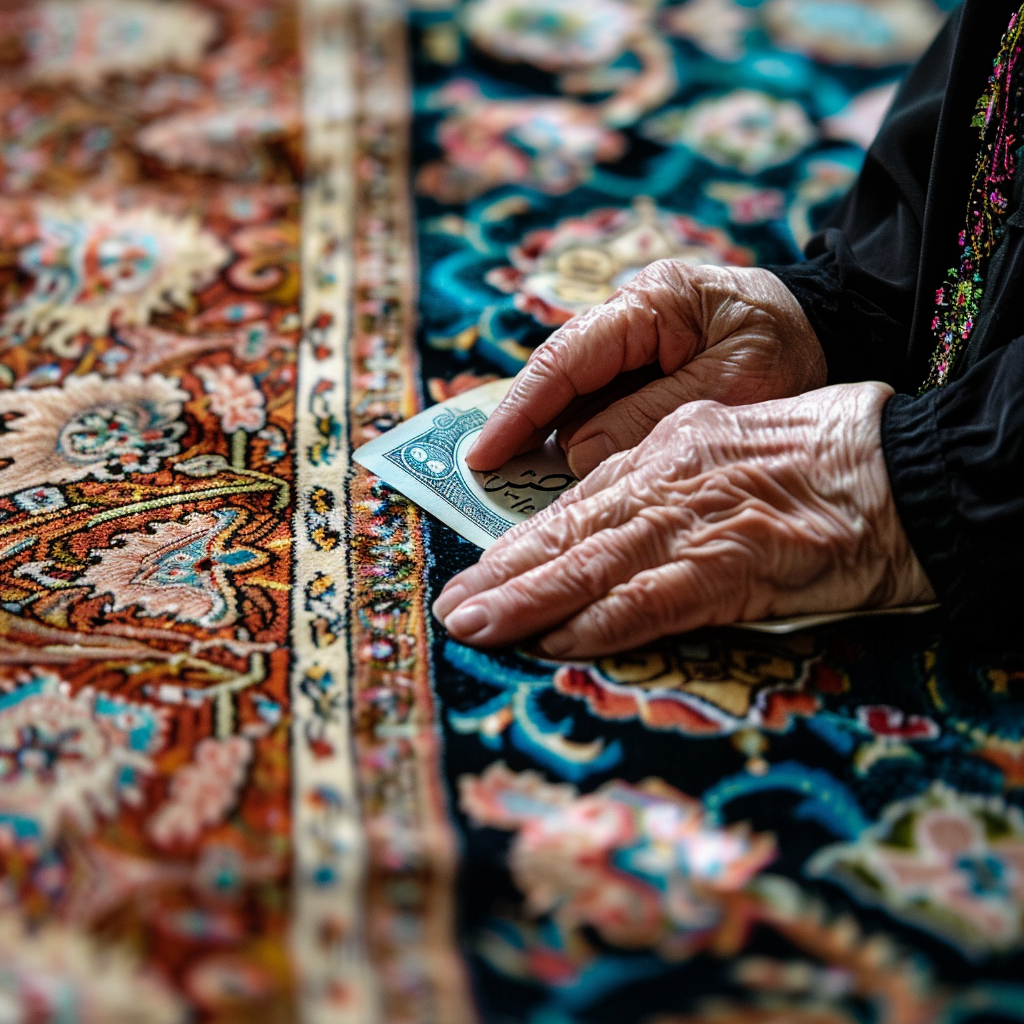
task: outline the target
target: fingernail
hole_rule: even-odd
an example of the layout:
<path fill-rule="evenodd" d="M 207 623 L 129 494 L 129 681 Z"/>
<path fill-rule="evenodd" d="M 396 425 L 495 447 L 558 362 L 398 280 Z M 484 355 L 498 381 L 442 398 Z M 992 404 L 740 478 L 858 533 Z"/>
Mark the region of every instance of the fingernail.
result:
<path fill-rule="evenodd" d="M 489 611 L 482 605 L 476 603 L 457 608 L 445 621 L 445 626 L 448 631 L 457 637 L 463 639 L 469 639 L 484 630 L 490 623 L 491 618 Z"/>
<path fill-rule="evenodd" d="M 575 639 L 569 631 L 559 631 L 546 636 L 539 644 L 540 649 L 547 655 L 554 658 L 559 658 L 567 654 L 575 646 Z"/>
<path fill-rule="evenodd" d="M 460 583 L 449 583 L 438 596 L 433 605 L 433 613 L 440 621 L 444 622 L 446 616 L 470 596 L 466 587 Z"/>
<path fill-rule="evenodd" d="M 607 434 L 600 433 L 568 448 L 567 457 L 571 469 L 576 476 L 581 478 L 586 475 L 618 450 Z"/>

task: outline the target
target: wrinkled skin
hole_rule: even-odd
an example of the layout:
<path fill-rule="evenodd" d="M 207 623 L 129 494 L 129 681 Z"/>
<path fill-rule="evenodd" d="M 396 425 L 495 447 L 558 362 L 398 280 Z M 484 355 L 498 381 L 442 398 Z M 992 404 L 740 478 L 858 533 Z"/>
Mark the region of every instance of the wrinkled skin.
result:
<path fill-rule="evenodd" d="M 608 301 L 563 327 L 535 352 L 501 406 L 491 416 L 467 461 L 473 470 L 495 469 L 513 456 L 539 446 L 556 426 L 574 472 L 581 478 L 611 454 L 636 446 L 668 414 L 689 401 L 712 400 L 733 406 L 798 395 L 826 384 L 826 363 L 818 339 L 795 298 L 779 279 L 766 270 L 689 266 L 668 260 L 654 263 Z"/>
<path fill-rule="evenodd" d="M 478 646 L 501 646 L 537 637 L 542 652 L 553 657 L 590 657 L 628 649 L 663 636 L 704 626 L 793 614 L 900 605 L 933 599 L 933 591 L 902 530 L 890 490 L 880 439 L 881 410 L 893 391 L 878 382 L 822 388 L 826 365 L 814 332 L 788 290 L 768 272 L 690 268 L 658 263 L 606 304 L 558 332 L 533 358 L 471 452 L 471 466 L 490 469 L 547 437 L 555 426 L 581 483 L 542 513 L 507 533 L 472 567 L 450 581 L 435 603 L 435 612 L 455 639 Z"/>

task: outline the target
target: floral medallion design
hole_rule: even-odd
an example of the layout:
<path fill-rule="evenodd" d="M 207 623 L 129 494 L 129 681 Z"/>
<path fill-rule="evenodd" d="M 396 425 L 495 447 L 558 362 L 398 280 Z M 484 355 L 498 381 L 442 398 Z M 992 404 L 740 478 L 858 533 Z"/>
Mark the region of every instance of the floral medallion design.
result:
<path fill-rule="evenodd" d="M 168 4 L 153 0 L 49 0 L 35 6 L 27 16 L 15 19 L 12 27 L 23 34 L 28 52 L 28 74 L 37 81 L 54 82 L 70 81 L 83 86 L 96 86 L 108 75 L 136 75 L 168 65 L 191 69 L 198 63 L 217 33 L 217 21 L 208 9 L 191 2 Z"/>
<path fill-rule="evenodd" d="M 8 462 L 0 471 L 0 495 L 35 487 L 90 479 L 107 482 L 119 481 L 135 475 L 154 473 L 163 468 L 166 459 L 180 452 L 180 439 L 188 427 L 181 419 L 184 404 L 191 396 L 162 375 L 130 376 L 110 380 L 93 374 L 70 378 L 62 388 L 0 391 L 0 415 L 7 417 L 6 428 L 0 435 L 0 458 Z M 51 493 L 45 500 L 56 500 Z"/>
<path fill-rule="evenodd" d="M 514 773 L 499 761 L 480 776 L 464 776 L 460 781 L 461 807 L 474 824 L 516 832 L 508 862 L 533 916 L 550 915 L 567 934 L 589 926 L 613 946 L 635 949 L 652 947 L 673 958 L 690 956 L 708 947 L 722 929 L 733 925 L 734 897 L 775 857 L 775 846 L 771 836 L 753 834 L 746 828 L 719 828 L 706 823 L 700 803 L 655 779 L 634 786 L 613 780 L 591 794 L 580 795 L 574 786 L 548 784 L 536 771 Z"/>
<path fill-rule="evenodd" d="M 611 62 L 622 53 L 631 38 L 642 26 L 644 12 L 641 3 L 632 4 L 625 0 L 596 0 L 583 6 L 573 0 L 475 0 L 466 8 L 465 19 L 468 34 L 477 45 L 504 60 L 529 62 L 549 71 L 561 71 Z"/>
<path fill-rule="evenodd" d="M 183 1003 L 156 972 L 139 970 L 139 964 L 120 950 L 106 948 L 86 933 L 52 924 L 28 930 L 18 915 L 6 909 L 0 912 L 0 1010 L 5 1021 L 50 1024 L 101 1022 L 105 1024 L 126 1024 L 144 1019 L 145 1024 L 182 1024 L 187 1012 Z M 140 1018 L 140 1007 L 145 1007 L 144 1018 Z"/>
<path fill-rule="evenodd" d="M 547 326 L 557 326 L 607 300 L 615 291 L 654 261 L 671 258 L 693 265 L 750 265 L 753 254 L 734 244 L 724 231 L 700 224 L 691 217 L 659 210 L 652 200 L 641 198 L 629 209 L 601 209 L 560 222 L 551 229 L 534 231 L 508 253 L 513 266 L 490 271 L 487 281 L 504 292 L 515 295 L 517 307 Z"/>
<path fill-rule="evenodd" d="M 972 958 L 1024 948 L 1024 812 L 999 797 L 965 794 L 938 783 L 921 795 L 889 805 L 878 823 L 853 842 L 824 848 L 808 863 L 809 874 L 838 882 L 866 902 L 882 907 L 893 915 L 939 936 Z"/>
<path fill-rule="evenodd" d="M 111 610 L 116 612 L 137 606 L 146 616 L 165 616 L 209 628 L 233 625 L 237 616 L 235 592 L 228 578 L 231 573 L 249 571 L 267 563 L 267 554 L 254 548 L 231 546 L 230 539 L 242 522 L 241 512 L 223 507 L 211 513 L 193 513 L 178 522 L 156 522 L 145 532 L 118 536 L 110 548 L 91 552 L 96 562 L 75 582 L 112 597 Z"/>
<path fill-rule="evenodd" d="M 720 96 L 700 100 L 688 107 L 669 110 L 657 115 L 646 123 L 645 132 L 652 140 L 666 145 L 683 144 L 713 164 L 751 175 L 788 163 L 817 140 L 817 130 L 800 103 L 750 89 L 739 89 Z"/>
<path fill-rule="evenodd" d="M 210 284 L 229 257 L 226 248 L 192 219 L 171 217 L 144 206 L 124 211 L 79 197 L 67 204 L 41 204 L 38 219 L 38 239 L 20 251 L 20 268 L 34 279 L 34 288 L 3 317 L 3 334 L 16 342 L 40 333 L 50 347 L 60 352 L 74 353 L 73 341 L 78 334 L 102 335 L 113 326 L 134 327 L 146 325 L 154 314 L 186 306 L 194 292 Z"/>
<path fill-rule="evenodd" d="M 794 638 L 789 642 L 726 645 L 718 641 L 671 644 L 580 665 L 561 665 L 523 656 L 498 661 L 448 641 L 445 652 L 446 661 L 480 685 L 447 714 L 454 732 L 474 736 L 487 748 L 500 751 L 505 745 L 529 755 L 564 778 L 576 781 L 620 764 L 625 750 L 608 723 L 637 723 L 654 732 L 698 738 L 727 738 L 748 754 L 751 766 L 763 775 L 769 767 L 759 756 L 764 744 L 760 732 L 786 734 L 797 720 L 814 715 L 821 708 L 821 693 L 839 685 L 833 670 L 822 664 L 820 655 L 806 638 Z M 578 728 L 579 720 L 590 720 L 583 736 Z"/>
<path fill-rule="evenodd" d="M 445 203 L 464 203 L 476 198 L 488 190 L 504 184 L 532 185 L 552 194 L 566 193 L 588 179 L 595 163 L 615 160 L 625 152 L 625 141 L 619 133 L 605 126 L 594 110 L 573 100 L 536 98 L 525 100 L 485 99 L 473 83 L 453 83 L 437 96 L 435 102 L 452 110 L 437 128 L 437 138 L 444 154 L 443 160 L 434 161 L 421 168 L 417 183 L 419 191 Z"/>
<path fill-rule="evenodd" d="M 122 805 L 136 805 L 142 801 L 141 780 L 154 771 L 152 756 L 163 746 L 165 721 L 159 709 L 130 702 L 85 688 L 73 695 L 69 685 L 55 675 L 42 673 L 23 677 L 13 685 L 0 685 L 0 845 L 24 844 L 31 848 L 44 848 L 52 843 L 62 827 L 71 827 L 88 834 L 100 819 L 113 817 Z"/>
<path fill-rule="evenodd" d="M 776 44 L 783 48 L 807 54 L 823 62 L 871 67 L 891 65 L 914 60 L 926 49 L 942 25 L 942 13 L 926 0 L 767 0 L 761 11 L 766 26 Z"/>

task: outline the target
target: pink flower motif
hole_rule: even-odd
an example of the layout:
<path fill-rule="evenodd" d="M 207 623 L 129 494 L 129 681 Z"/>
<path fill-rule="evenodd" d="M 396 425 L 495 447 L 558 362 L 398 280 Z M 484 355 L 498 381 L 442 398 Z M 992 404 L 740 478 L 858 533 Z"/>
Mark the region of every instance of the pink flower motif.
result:
<path fill-rule="evenodd" d="M 596 163 L 612 161 L 624 155 L 626 142 L 622 134 L 605 126 L 596 112 L 580 102 L 563 99 L 498 100 L 485 98 L 475 86 L 458 81 L 448 85 L 435 96 L 436 104 L 452 108 L 438 128 L 437 138 L 445 156 L 425 165 L 417 179 L 418 190 L 445 203 L 465 203 L 502 184 L 525 184 L 552 194 L 566 194 L 589 178 Z"/>
<path fill-rule="evenodd" d="M 252 433 L 262 429 L 266 422 L 264 395 L 257 387 L 251 374 L 240 373 L 227 363 L 216 367 L 202 366 L 196 368 L 196 373 L 202 381 L 205 391 L 211 396 L 210 407 L 221 420 L 222 428 L 226 434 L 232 434 L 239 429 Z"/>
<path fill-rule="evenodd" d="M 877 737 L 914 741 L 936 739 L 940 734 L 940 727 L 931 719 L 925 716 L 907 715 L 900 708 L 884 705 L 867 705 L 857 709 L 857 721 Z"/>
<path fill-rule="evenodd" d="M 651 781 L 635 786 L 619 781 L 609 782 L 593 793 L 580 795 L 573 786 L 548 784 L 535 772 L 515 773 L 499 762 L 479 776 L 464 776 L 460 785 L 462 807 L 476 824 L 516 831 L 509 858 L 512 873 L 532 914 L 554 916 L 567 931 L 592 926 L 607 943 L 626 948 L 654 948 L 669 956 L 687 956 L 707 947 L 722 928 L 729 927 L 731 901 L 774 856 L 774 840 L 741 827 L 722 828 L 707 818 L 699 802 L 661 782 Z"/>
<path fill-rule="evenodd" d="M 220 822 L 233 805 L 252 755 L 251 740 L 236 735 L 227 740 L 205 739 L 196 748 L 194 761 L 180 770 L 171 782 L 170 797 L 149 822 L 148 830 L 151 837 L 160 846 L 194 842 L 203 830 Z"/>
<path fill-rule="evenodd" d="M 701 223 L 685 215 L 660 209 L 650 198 L 637 197 L 631 209 L 599 208 L 558 222 L 554 227 L 532 231 L 508 253 L 512 266 L 494 268 L 486 278 L 497 289 L 515 295 L 516 307 L 546 326 L 556 327 L 600 304 L 650 264 L 670 257 L 692 265 L 752 265 L 753 253 L 735 244 L 726 232 Z"/>
<path fill-rule="evenodd" d="M 867 903 L 882 906 L 893 915 L 936 934 L 972 958 L 1020 950 L 1024 944 L 1024 816 L 1018 808 L 996 797 L 962 794 L 937 782 L 926 792 L 887 807 L 880 821 L 854 841 L 823 848 L 806 867 L 811 876 L 826 877 L 843 885 Z"/>

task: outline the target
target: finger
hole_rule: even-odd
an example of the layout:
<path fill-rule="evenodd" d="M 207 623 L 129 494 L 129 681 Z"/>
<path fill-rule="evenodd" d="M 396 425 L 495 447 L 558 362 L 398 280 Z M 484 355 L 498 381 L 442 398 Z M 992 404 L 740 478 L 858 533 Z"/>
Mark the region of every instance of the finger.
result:
<path fill-rule="evenodd" d="M 544 444 L 554 431 L 566 430 L 571 433 L 598 413 L 627 395 L 641 388 L 661 375 L 657 366 L 653 365 L 628 373 L 620 374 L 609 384 L 591 394 L 578 396 L 571 401 L 564 411 L 542 427 L 533 431 L 518 447 L 511 458 L 534 450 Z"/>
<path fill-rule="evenodd" d="M 682 317 L 673 316 L 673 330 L 661 337 L 658 304 L 670 304 L 672 312 L 678 312 L 686 280 L 677 266 L 668 262 L 651 266 L 610 300 L 568 323 L 537 349 L 502 403 L 491 416 L 466 459 L 471 469 L 484 471 L 498 467 L 514 455 L 533 435 L 549 426 L 577 397 L 590 394 L 609 384 L 617 375 L 669 358 L 677 367 L 691 358 L 699 339 L 697 330 Z M 667 344 L 674 350 L 670 357 L 660 350 Z"/>
<path fill-rule="evenodd" d="M 627 483 L 621 481 L 584 500 L 557 503 L 560 507 L 553 506 L 510 531 L 485 553 L 479 562 L 454 578 L 442 591 L 434 605 L 434 614 L 444 623 L 454 609 L 477 594 L 494 588 L 541 565 L 552 561 L 593 535 L 620 526 L 643 508 L 644 499 L 632 497 Z"/>
<path fill-rule="evenodd" d="M 559 624 L 604 596 L 614 587 L 631 579 L 637 572 L 662 564 L 668 556 L 666 532 L 648 518 L 633 518 L 621 527 L 590 536 L 554 559 L 510 579 L 501 585 L 478 594 L 458 606 L 445 620 L 447 630 L 457 641 L 485 647 L 502 646 L 520 641 Z"/>
<path fill-rule="evenodd" d="M 652 491 L 649 478 L 660 474 L 660 433 L 674 429 L 673 424 L 662 422 L 648 441 L 635 449 L 613 455 L 547 508 L 507 532 L 486 551 L 478 564 L 453 577 L 442 590 L 434 604 L 434 614 L 441 620 L 459 604 L 473 594 L 531 568 L 542 560 L 562 551 L 582 537 L 598 530 L 612 528 L 652 504 Z M 694 445 L 686 456 L 675 456 L 671 471 L 678 482 L 696 478 L 703 470 L 703 458 Z M 692 403 L 693 416 L 719 408 L 712 403 Z M 648 479 L 636 477 L 641 471 Z"/>
<path fill-rule="evenodd" d="M 699 398 L 699 389 L 689 375 L 681 373 L 653 382 L 598 412 L 569 436 L 567 427 L 563 427 L 560 436 L 567 435 L 563 443 L 569 464 L 575 476 L 582 479 L 612 454 L 632 448 L 641 443 L 662 420 L 684 404 Z"/>
<path fill-rule="evenodd" d="M 569 438 L 587 422 L 620 400 L 640 390 L 663 376 L 657 364 L 651 364 L 633 371 L 621 374 L 605 387 L 590 395 L 584 396 L 575 401 L 565 415 L 561 416 L 558 428 L 559 434 Z"/>
<path fill-rule="evenodd" d="M 733 592 L 729 596 L 713 585 L 714 560 L 703 557 L 685 559 L 641 572 L 600 600 L 594 602 L 540 641 L 539 649 L 550 657 L 564 659 L 590 658 L 637 648 L 667 635 L 687 632 L 709 625 L 729 623 L 741 619 L 745 595 L 742 587 L 730 588 Z"/>

